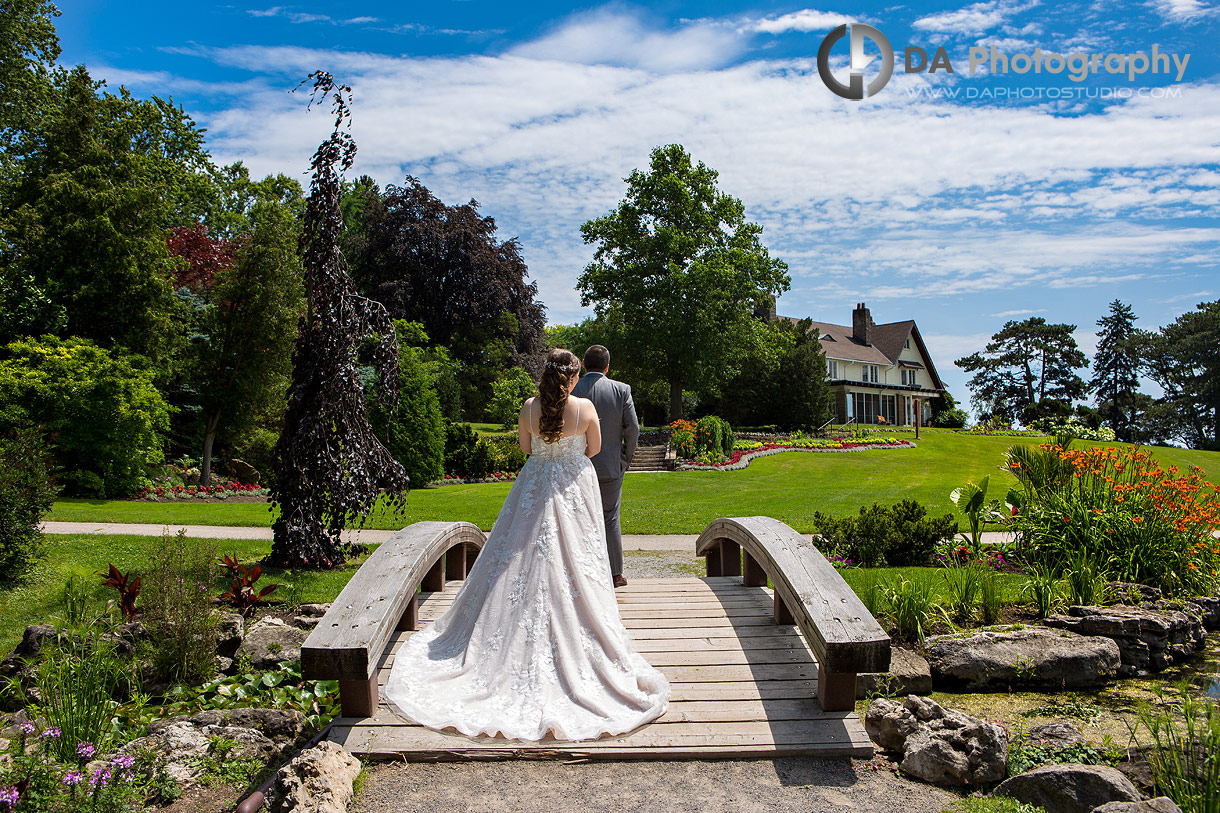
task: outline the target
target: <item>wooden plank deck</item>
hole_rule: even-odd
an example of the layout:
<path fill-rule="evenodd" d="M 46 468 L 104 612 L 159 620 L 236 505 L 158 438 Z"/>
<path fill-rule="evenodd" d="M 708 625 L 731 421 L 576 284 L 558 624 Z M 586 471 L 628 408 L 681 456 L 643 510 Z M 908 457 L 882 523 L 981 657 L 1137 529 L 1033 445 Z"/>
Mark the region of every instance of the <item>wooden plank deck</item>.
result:
<path fill-rule="evenodd" d="M 795 626 L 776 626 L 772 619 L 772 592 L 762 587 L 744 587 L 739 578 L 637 579 L 616 591 L 623 619 L 640 652 L 670 680 L 672 690 L 669 712 L 653 723 L 622 736 L 576 743 L 547 740 L 535 743 L 435 731 L 410 723 L 393 712 L 382 699 L 374 717 L 360 720 L 339 717 L 329 737 L 355 753 L 376 758 L 404 758 L 411 761 L 531 758 L 536 759 L 659 759 L 761 757 L 801 755 L 871 757 L 873 746 L 854 712 L 825 712 L 816 701 L 817 665 Z M 446 592 L 420 595 L 419 618 L 421 627 L 437 617 L 452 601 L 458 586 L 452 584 Z M 398 648 L 410 631 L 392 636 L 379 666 L 379 683 L 383 685 Z"/>

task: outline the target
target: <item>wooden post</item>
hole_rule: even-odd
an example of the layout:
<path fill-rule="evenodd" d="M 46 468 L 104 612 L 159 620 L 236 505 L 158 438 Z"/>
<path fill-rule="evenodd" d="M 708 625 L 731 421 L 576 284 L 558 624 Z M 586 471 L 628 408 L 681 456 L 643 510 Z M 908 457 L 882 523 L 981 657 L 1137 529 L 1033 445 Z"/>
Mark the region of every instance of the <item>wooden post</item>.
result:
<path fill-rule="evenodd" d="M 738 543 L 725 539 L 720 544 L 721 570 L 721 576 L 742 576 L 742 557 L 741 548 Z"/>
<path fill-rule="evenodd" d="M 819 662 L 817 695 L 819 702 L 824 711 L 847 711 L 855 708 L 856 694 L 856 673 L 831 673 L 826 671 Z"/>
<path fill-rule="evenodd" d="M 461 544 L 448 550 L 445 556 L 445 578 L 448 580 L 464 580 L 466 576 L 466 562 L 465 545 Z"/>
<path fill-rule="evenodd" d="M 753 556 L 752 557 L 748 551 L 744 553 L 744 568 L 743 581 L 745 586 L 758 587 L 766 587 L 768 579 L 765 569 L 761 566 Z"/>
<path fill-rule="evenodd" d="M 921 408 L 920 399 L 917 397 L 913 399 L 914 403 L 915 417 L 915 438 L 919 440 L 919 432 L 921 421 Z"/>
<path fill-rule="evenodd" d="M 775 624 L 782 625 L 788 626 L 792 625 L 796 622 L 778 590 L 774 591 L 774 603 L 773 601 Z"/>
<path fill-rule="evenodd" d="M 342 716 L 356 718 L 366 718 L 374 716 L 378 703 L 378 693 L 377 674 L 367 680 L 339 680 L 341 711 Z"/>
<path fill-rule="evenodd" d="M 418 629 L 418 592 L 411 599 L 399 620 L 395 628 L 398 631 L 412 631 Z"/>
<path fill-rule="evenodd" d="M 443 592 L 445 585 L 445 556 L 436 561 L 424 577 L 422 581 L 422 588 L 424 592 Z"/>
<path fill-rule="evenodd" d="M 722 565 L 721 552 L 718 546 L 707 551 L 705 556 L 706 574 L 709 577 L 718 577 L 722 575 Z"/>

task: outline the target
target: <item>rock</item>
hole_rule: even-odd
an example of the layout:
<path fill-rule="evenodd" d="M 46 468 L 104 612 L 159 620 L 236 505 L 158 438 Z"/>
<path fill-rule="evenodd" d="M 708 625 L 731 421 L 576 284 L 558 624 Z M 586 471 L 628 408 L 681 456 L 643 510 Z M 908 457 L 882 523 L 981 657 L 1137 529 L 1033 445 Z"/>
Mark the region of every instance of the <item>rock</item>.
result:
<path fill-rule="evenodd" d="M 1042 622 L 1047 626 L 1071 631 L 1083 635 L 1109 637 L 1118 645 L 1122 662 L 1118 676 L 1127 677 L 1150 671 L 1159 671 L 1201 649 L 1206 635 L 1201 619 L 1205 611 L 1196 604 L 1160 600 L 1143 606 L 1116 605 L 1108 607 L 1086 606 L 1069 606 L 1067 613 L 1049 617 Z"/>
<path fill-rule="evenodd" d="M 934 683 L 940 689 L 975 691 L 1003 691 L 1011 688 L 1056 690 L 1096 687 L 1110 682 L 1116 675 L 1121 662 L 1118 644 L 1106 637 L 1081 635 L 1038 627 L 1032 627 L 1013 631 L 986 631 L 963 637 L 950 635 L 928 637 L 926 644 Z"/>
<path fill-rule="evenodd" d="M 303 616 L 314 617 L 320 619 L 331 607 L 331 603 L 311 603 L 309 604 L 302 604 L 298 609 L 298 613 Z"/>
<path fill-rule="evenodd" d="M 929 665 L 926 659 L 914 652 L 894 646 L 891 650 L 890 669 L 888 673 L 862 673 L 857 675 L 856 685 L 857 699 L 864 699 L 872 695 L 924 695 L 932 692 L 932 679 Z"/>
<path fill-rule="evenodd" d="M 68 635 L 59 633 L 54 626 L 48 624 L 27 626 L 23 634 L 22 640 L 14 649 L 0 664 L 0 676 L 7 677 L 12 677 L 26 670 L 29 663 L 35 661 L 39 658 L 44 647 L 49 643 L 62 641 L 68 639 Z"/>
<path fill-rule="evenodd" d="M 1210 631 L 1220 629 L 1220 597 L 1196 597 L 1189 600 L 1190 602 L 1200 607 L 1202 612 L 1201 621 L 1205 628 Z"/>
<path fill-rule="evenodd" d="M 245 485 L 259 485 L 260 481 L 260 475 L 259 471 L 249 464 L 239 459 L 229 459 L 227 467 L 227 473 L 239 483 Z"/>
<path fill-rule="evenodd" d="M 1028 739 L 1033 743 L 1044 745 L 1058 749 L 1080 744 L 1085 742 L 1085 737 L 1075 725 L 1065 720 L 1057 721 L 1036 726 L 1030 729 L 1028 733 Z"/>
<path fill-rule="evenodd" d="M 1111 603 L 1116 604 L 1138 605 L 1149 602 L 1154 602 L 1162 598 L 1163 594 L 1160 589 L 1151 586 L 1128 582 L 1115 581 L 1106 583 L 1103 593 Z"/>
<path fill-rule="evenodd" d="M 229 659 L 235 658 L 236 654 L 244 639 L 245 620 L 239 613 L 228 611 L 222 611 L 219 615 L 217 651 L 217 655 Z"/>
<path fill-rule="evenodd" d="M 1073 764 L 1058 764 L 1044 766 L 1005 780 L 994 791 L 995 795 L 1010 797 L 1024 803 L 1042 807 L 1057 813 L 1091 813 L 1096 807 L 1111 802 L 1138 802 L 1142 798 L 1135 786 L 1118 770 L 1108 766 Z"/>
<path fill-rule="evenodd" d="M 1093 813 L 1182 813 L 1181 809 L 1171 798 L 1163 796 L 1136 802 L 1110 802 L 1093 809 Z"/>
<path fill-rule="evenodd" d="M 1110 802 L 1093 809 L 1093 813 L 1182 813 L 1181 809 L 1171 798 L 1163 796 L 1136 802 Z"/>
<path fill-rule="evenodd" d="M 883 749 L 902 754 L 900 768 L 906 774 L 936 785 L 980 785 L 999 781 L 1006 775 L 1008 738 L 1002 727 L 941 706 L 929 699 L 911 695 L 902 703 L 881 699 L 875 700 L 866 712 L 865 726 L 871 738 Z"/>
<path fill-rule="evenodd" d="M 308 636 L 307 632 L 299 628 L 288 624 L 272 616 L 267 616 L 249 626 L 245 633 L 244 639 L 237 651 L 237 660 L 248 657 L 251 667 L 257 670 L 271 669 L 281 662 L 300 663 L 300 648 Z"/>
<path fill-rule="evenodd" d="M 353 783 L 361 768 L 360 762 L 340 746 L 329 741 L 322 741 L 316 746 L 302 753 L 278 772 L 270 797 L 269 809 L 275 813 L 345 813 L 353 793 Z"/>
<path fill-rule="evenodd" d="M 291 621 L 292 625 L 304 630 L 311 631 L 315 628 L 321 619 L 317 617 L 306 616 L 302 615 L 297 615 Z"/>
<path fill-rule="evenodd" d="M 167 773 L 185 788 L 196 783 L 204 771 L 204 758 L 216 754 L 212 738 L 223 738 L 236 744 L 231 752 L 235 757 L 254 758 L 265 764 L 277 762 L 301 745 L 306 735 L 307 720 L 301 712 L 275 709 L 226 709 L 204 711 L 192 716 L 181 715 L 156 721 L 149 725 L 148 734 L 123 746 L 119 753 L 136 753 L 142 749 L 151 749 L 165 760 Z"/>

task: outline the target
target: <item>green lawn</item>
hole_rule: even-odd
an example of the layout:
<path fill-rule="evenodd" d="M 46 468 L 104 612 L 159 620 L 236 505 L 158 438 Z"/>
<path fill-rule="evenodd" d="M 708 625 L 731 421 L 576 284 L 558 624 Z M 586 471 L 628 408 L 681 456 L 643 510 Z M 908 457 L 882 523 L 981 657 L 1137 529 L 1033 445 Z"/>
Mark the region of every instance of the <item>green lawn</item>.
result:
<path fill-rule="evenodd" d="M 118 595 L 114 590 L 102 587 L 102 574 L 111 562 L 124 573 L 145 566 L 153 539 L 144 536 L 83 534 L 79 535 L 46 535 L 45 540 L 45 555 L 21 584 L 0 589 L 0 657 L 18 643 L 26 625 L 44 623 L 62 624 L 62 593 L 65 582 L 73 575 L 79 575 L 96 584 L 94 595 L 98 607 Z M 268 568 L 260 584 L 279 583 L 282 587 L 271 598 L 296 603 L 329 602 L 336 596 L 365 558 L 361 557 L 336 570 L 287 572 L 276 568 Z M 231 555 L 247 564 L 260 560 L 270 552 L 269 541 L 216 540 L 219 553 Z M 217 593 L 221 592 L 222 581 L 217 581 Z"/>
<path fill-rule="evenodd" d="M 918 500 L 938 515 L 953 510 L 947 495 L 960 484 L 992 474 L 992 493 L 1001 497 L 1013 478 L 998 469 L 1007 448 L 1014 443 L 1038 443 L 1044 439 L 980 436 L 924 431 L 916 449 L 885 450 L 845 453 L 790 453 L 756 459 L 746 469 L 734 472 L 704 471 L 629 475 L 623 488 L 623 533 L 699 533 L 715 517 L 769 515 L 785 522 L 802 532 L 809 532 L 814 511 L 846 516 L 873 502 L 890 504 L 904 498 Z M 266 526 L 272 521 L 266 505 L 257 503 L 174 503 L 67 499 L 58 501 L 47 520 Z M 404 518 L 377 511 L 370 519 L 370 528 L 395 528 L 421 520 L 465 520 L 489 530 L 509 489 L 507 482 L 418 489 L 411 493 Z M 1220 472 L 1220 453 L 1158 447 L 1155 453 L 1165 465 L 1198 465 L 1210 473 Z"/>

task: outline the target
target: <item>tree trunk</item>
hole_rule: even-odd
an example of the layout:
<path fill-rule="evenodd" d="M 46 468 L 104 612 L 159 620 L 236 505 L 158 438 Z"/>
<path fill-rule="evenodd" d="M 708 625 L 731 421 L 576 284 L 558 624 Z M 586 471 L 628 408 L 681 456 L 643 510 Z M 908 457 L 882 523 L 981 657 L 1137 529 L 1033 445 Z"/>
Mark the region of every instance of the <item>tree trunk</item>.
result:
<path fill-rule="evenodd" d="M 213 414 L 209 416 L 206 424 L 200 472 L 200 485 L 206 486 L 210 485 L 212 461 L 212 452 L 216 431 L 222 411 L 218 408 Z"/>
<path fill-rule="evenodd" d="M 670 422 L 684 418 L 682 396 L 682 383 L 681 379 L 675 379 L 670 381 L 670 394 L 669 417 Z"/>

